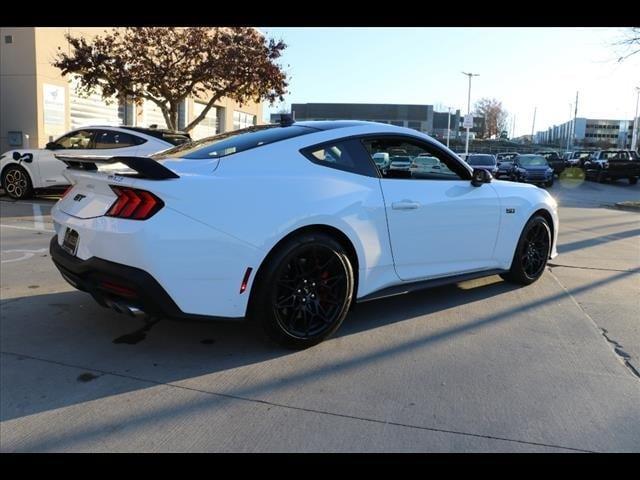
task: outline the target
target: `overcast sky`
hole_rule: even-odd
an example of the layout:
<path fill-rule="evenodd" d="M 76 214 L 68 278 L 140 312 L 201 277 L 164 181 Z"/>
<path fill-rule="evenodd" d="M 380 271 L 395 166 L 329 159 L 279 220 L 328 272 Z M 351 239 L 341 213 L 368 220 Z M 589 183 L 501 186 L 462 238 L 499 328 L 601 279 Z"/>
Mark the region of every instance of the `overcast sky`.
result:
<path fill-rule="evenodd" d="M 481 74 L 472 80 L 471 103 L 483 97 L 494 97 L 501 101 L 510 114 L 515 115 L 516 136 L 531 133 L 534 106 L 537 110 L 535 128 L 536 132 L 569 119 L 570 105 L 579 89 L 578 116 L 590 118 L 631 119 L 635 111 L 635 86 L 640 86 L 640 53 L 621 63 L 616 61 L 624 49 L 613 44 L 621 38 L 624 29 L 618 28 L 281 28 L 260 27 L 267 36 L 282 39 L 289 45 L 280 61 L 290 77 L 290 93 L 285 100 L 286 105 L 301 102 L 432 104 L 459 108 L 466 113 L 468 80 L 462 71 Z M 265 107 L 265 119 L 282 106 Z"/>

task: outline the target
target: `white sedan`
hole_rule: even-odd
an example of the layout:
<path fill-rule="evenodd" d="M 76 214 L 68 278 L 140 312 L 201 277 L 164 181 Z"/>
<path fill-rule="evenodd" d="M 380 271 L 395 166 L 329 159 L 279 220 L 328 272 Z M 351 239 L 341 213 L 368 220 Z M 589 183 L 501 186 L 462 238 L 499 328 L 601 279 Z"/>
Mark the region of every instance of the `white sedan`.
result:
<path fill-rule="evenodd" d="M 375 123 L 350 121 L 328 122 L 323 121 L 252 127 L 181 145 L 149 158 L 103 158 L 60 156 L 70 167 L 65 174 L 74 185 L 51 211 L 56 232 L 50 246 L 52 260 L 69 283 L 92 294 L 99 303 L 123 313 L 190 319 L 256 319 L 272 339 L 289 348 L 306 348 L 327 338 L 339 328 L 353 302 L 361 302 L 433 286 L 496 274 L 520 284 L 531 284 L 543 274 L 548 259 L 555 256 L 558 231 L 557 203 L 547 192 L 531 185 L 493 180 L 485 169 L 475 170 L 438 142 L 414 130 Z M 384 178 L 372 158 L 376 153 L 405 149 L 410 156 L 431 155 L 447 167 L 448 174 L 433 178 Z M 136 174 L 116 174 L 92 169 L 104 163 L 123 162 Z"/>
<path fill-rule="evenodd" d="M 0 182 L 7 195 L 16 199 L 29 198 L 37 189 L 52 188 L 66 186 L 70 182 L 62 175 L 67 165 L 55 158 L 55 154 L 96 154 L 108 156 L 146 156 L 190 140 L 188 134 L 166 130 L 136 127 L 89 126 L 72 131 L 47 144 L 45 149 L 16 149 L 3 153 L 0 157 Z"/>

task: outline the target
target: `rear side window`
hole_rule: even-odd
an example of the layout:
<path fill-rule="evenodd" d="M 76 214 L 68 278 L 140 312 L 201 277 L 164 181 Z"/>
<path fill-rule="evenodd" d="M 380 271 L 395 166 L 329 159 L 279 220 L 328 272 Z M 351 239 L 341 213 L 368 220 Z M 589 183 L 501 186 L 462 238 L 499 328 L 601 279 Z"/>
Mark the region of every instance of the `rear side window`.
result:
<path fill-rule="evenodd" d="M 311 161 L 316 164 L 327 167 L 373 177 L 377 177 L 377 169 L 374 163 L 359 139 L 349 139 L 340 141 L 333 141 L 329 143 L 322 144 L 301 150 L 301 153 Z"/>
<path fill-rule="evenodd" d="M 139 137 L 136 137 L 127 133 L 115 131 L 97 130 L 94 140 L 96 149 L 114 149 L 134 146 L 140 144 Z"/>
<path fill-rule="evenodd" d="M 277 125 L 269 125 L 265 126 L 257 126 L 225 133 L 180 145 L 153 156 L 154 159 L 173 158 L 200 159 L 213 159 L 223 157 L 280 141 L 307 134 L 317 132 L 314 128 L 293 125 L 286 127 L 281 127 Z"/>

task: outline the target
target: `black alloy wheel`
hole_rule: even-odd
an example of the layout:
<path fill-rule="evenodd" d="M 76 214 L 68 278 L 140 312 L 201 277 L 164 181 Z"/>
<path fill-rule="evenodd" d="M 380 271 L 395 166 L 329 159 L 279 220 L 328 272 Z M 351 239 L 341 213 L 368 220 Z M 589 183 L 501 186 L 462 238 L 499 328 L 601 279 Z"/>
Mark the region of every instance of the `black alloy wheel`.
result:
<path fill-rule="evenodd" d="M 281 247 L 266 267 L 265 272 L 256 279 L 257 284 L 255 302 L 252 302 L 252 316 L 261 316 L 263 327 L 270 338 L 285 347 L 298 349 L 310 347 L 326 339 L 337 330 L 346 316 L 350 307 L 354 288 L 354 277 L 350 262 L 343 247 L 329 235 L 314 232 L 292 240 Z"/>
<path fill-rule="evenodd" d="M 510 271 L 501 275 L 505 280 L 526 285 L 533 283 L 541 276 L 545 269 L 550 252 L 551 244 L 551 232 L 547 220 L 541 216 L 534 216 L 527 223 L 522 233 L 515 252 Z"/>

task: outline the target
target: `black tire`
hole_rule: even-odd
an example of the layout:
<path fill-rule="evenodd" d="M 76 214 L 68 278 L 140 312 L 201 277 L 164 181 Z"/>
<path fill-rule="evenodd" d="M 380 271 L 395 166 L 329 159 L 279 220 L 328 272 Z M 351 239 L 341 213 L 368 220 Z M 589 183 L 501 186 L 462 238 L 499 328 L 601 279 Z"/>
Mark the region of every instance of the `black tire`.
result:
<path fill-rule="evenodd" d="M 553 177 L 552 179 L 545 183 L 545 187 L 549 188 L 553 186 L 554 182 L 554 181 Z"/>
<path fill-rule="evenodd" d="M 323 233 L 309 233 L 290 239 L 283 244 L 267 259 L 267 263 L 260 269 L 251 298 L 250 318 L 260 323 L 269 338 L 283 347 L 293 349 L 304 349 L 317 344 L 328 338 L 337 331 L 349 311 L 354 293 L 354 276 L 351 263 L 343 246 L 330 235 Z"/>
<path fill-rule="evenodd" d="M 607 179 L 606 174 L 605 176 L 604 172 L 601 171 L 597 173 L 596 179 L 598 183 L 606 183 Z"/>
<path fill-rule="evenodd" d="M 15 199 L 23 199 L 30 198 L 33 194 L 33 189 L 32 182 L 28 173 L 24 168 L 19 165 L 10 165 L 3 171 L 1 180 L 2 187 L 8 196 Z"/>
<path fill-rule="evenodd" d="M 529 220 L 523 229 L 515 251 L 511 266 L 509 271 L 500 275 L 504 280 L 524 285 L 528 285 L 536 281 L 544 272 L 549 255 L 551 246 L 551 231 L 546 219 L 540 215 L 536 215 Z"/>
<path fill-rule="evenodd" d="M 634 185 L 638 183 L 638 178 L 636 177 L 629 177 L 629 183 L 630 185 Z"/>

